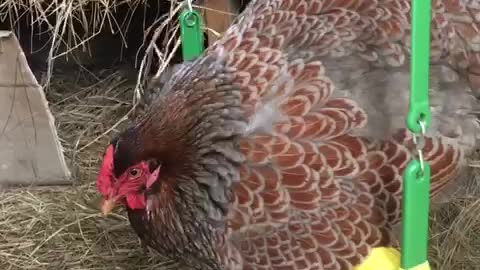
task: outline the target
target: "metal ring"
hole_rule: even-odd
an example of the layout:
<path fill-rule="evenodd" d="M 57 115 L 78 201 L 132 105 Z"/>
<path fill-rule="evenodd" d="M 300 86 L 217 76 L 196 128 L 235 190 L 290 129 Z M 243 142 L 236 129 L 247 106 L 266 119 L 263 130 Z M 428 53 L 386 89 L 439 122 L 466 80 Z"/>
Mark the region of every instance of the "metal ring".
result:
<path fill-rule="evenodd" d="M 418 155 L 420 163 L 421 172 L 424 173 L 424 163 L 423 152 L 422 150 L 418 150 Z"/>
<path fill-rule="evenodd" d="M 187 13 L 184 18 L 185 24 L 189 27 L 193 27 L 197 24 L 198 20 L 198 18 L 196 14 L 192 12 Z"/>
<path fill-rule="evenodd" d="M 418 122 L 421 128 L 422 137 L 423 136 L 427 135 L 426 134 L 426 124 L 423 120 L 419 120 Z"/>
<path fill-rule="evenodd" d="M 421 148 L 417 150 L 418 152 L 418 153 L 420 164 L 421 170 L 423 174 L 424 172 L 424 162 L 423 151 L 422 151 L 423 146 L 420 146 Z M 424 142 L 424 137 L 426 134 L 426 124 L 423 120 L 419 120 L 418 122 L 421 128 L 421 138 Z"/>
<path fill-rule="evenodd" d="M 187 1 L 187 6 L 190 12 L 194 11 L 193 10 L 192 4 L 192 0 L 187 0 L 186 3 Z"/>

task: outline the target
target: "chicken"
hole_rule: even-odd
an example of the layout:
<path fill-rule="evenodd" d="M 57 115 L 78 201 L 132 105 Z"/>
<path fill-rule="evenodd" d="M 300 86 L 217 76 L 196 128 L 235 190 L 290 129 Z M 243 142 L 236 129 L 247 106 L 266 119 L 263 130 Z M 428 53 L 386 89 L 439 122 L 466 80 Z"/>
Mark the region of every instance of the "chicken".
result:
<path fill-rule="evenodd" d="M 395 231 L 401 219 L 402 172 L 415 153 L 412 136 L 405 128 L 409 89 L 409 40 L 410 2 L 405 0 L 253 0 L 221 39 L 191 64 L 180 67 L 131 126 L 117 136 L 107 148 L 97 180 L 97 186 L 104 199 L 103 210 L 106 214 L 117 204 L 125 204 L 132 227 L 142 240 L 163 255 L 182 263 L 191 269 L 296 269 L 348 270 L 361 263 L 375 246 L 399 246 Z M 465 170 L 468 155 L 476 149 L 479 131 L 477 116 L 477 99 L 473 96 L 478 87 L 475 71 L 479 64 L 476 19 L 480 13 L 477 1 L 434 1 L 432 18 L 431 95 L 432 123 L 425 140 L 425 159 L 431 164 L 432 198 L 437 198 L 459 179 L 458 174 Z"/>

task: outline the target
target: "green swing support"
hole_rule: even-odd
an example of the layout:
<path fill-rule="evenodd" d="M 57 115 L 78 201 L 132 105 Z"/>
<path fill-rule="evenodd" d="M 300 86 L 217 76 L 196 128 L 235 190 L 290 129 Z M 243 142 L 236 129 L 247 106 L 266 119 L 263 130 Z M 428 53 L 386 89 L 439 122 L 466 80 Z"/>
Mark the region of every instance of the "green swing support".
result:
<path fill-rule="evenodd" d="M 203 29 L 203 20 L 201 15 L 196 11 L 192 7 L 191 0 L 186 1 L 186 6 L 180 15 L 179 20 L 181 37 L 182 55 L 184 61 L 189 61 L 194 59 L 203 53 L 204 49 L 204 37 L 202 27 Z"/>
<path fill-rule="evenodd" d="M 422 148 L 418 148 L 418 159 L 411 160 L 404 172 L 403 193 L 403 210 L 401 252 L 401 268 L 405 270 L 429 270 L 428 255 L 428 245 L 430 178 L 430 168 L 428 163 L 423 160 Z M 431 121 L 431 114 L 429 104 L 429 68 L 430 46 L 430 34 L 431 0 L 412 0 L 412 26 L 411 49 L 411 77 L 410 102 L 405 126 L 414 134 L 417 146 L 421 147 L 421 142 Z"/>
<path fill-rule="evenodd" d="M 418 159 L 411 160 L 404 172 L 403 195 L 403 209 L 401 255 L 401 270 L 430 270 L 428 259 L 428 243 L 430 176 L 430 168 L 428 163 L 423 160 L 422 149 L 418 148 Z M 412 20 L 411 57 L 411 85 L 409 110 L 406 120 L 406 126 L 414 134 L 418 147 L 430 124 L 431 116 L 428 91 L 429 82 L 430 29 L 431 7 L 431 0 L 412 0 Z M 201 15 L 191 7 L 191 0 L 186 0 L 186 7 L 179 16 L 183 57 L 184 61 L 190 61 L 202 54 L 204 50 L 203 23 Z"/>

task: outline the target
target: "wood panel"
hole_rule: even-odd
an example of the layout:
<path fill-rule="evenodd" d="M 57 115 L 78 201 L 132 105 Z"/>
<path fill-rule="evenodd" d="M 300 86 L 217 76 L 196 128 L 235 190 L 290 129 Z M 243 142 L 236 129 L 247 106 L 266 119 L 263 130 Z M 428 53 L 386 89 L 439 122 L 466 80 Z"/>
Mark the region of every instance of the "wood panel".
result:
<path fill-rule="evenodd" d="M 239 0 L 203 0 L 204 11 L 204 15 L 206 26 L 211 29 L 218 33 L 223 34 L 228 28 L 238 13 L 239 5 Z M 209 45 L 215 42 L 218 38 L 212 31 L 208 31 L 208 37 Z"/>
<path fill-rule="evenodd" d="M 53 117 L 48 107 L 48 103 L 42 88 L 36 80 L 29 67 L 24 54 L 14 34 L 7 31 L 0 31 L 0 185 L 42 185 L 65 184 L 71 183 L 70 175 L 56 131 Z"/>

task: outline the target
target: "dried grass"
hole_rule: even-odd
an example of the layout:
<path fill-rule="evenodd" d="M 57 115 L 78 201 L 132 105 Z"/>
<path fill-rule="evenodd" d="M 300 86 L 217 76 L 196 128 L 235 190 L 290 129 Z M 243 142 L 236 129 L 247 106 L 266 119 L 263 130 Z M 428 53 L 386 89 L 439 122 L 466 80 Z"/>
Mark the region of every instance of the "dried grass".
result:
<path fill-rule="evenodd" d="M 461 196 L 433 211 L 432 211 L 430 220 L 431 228 L 430 253 L 433 269 L 455 270 L 459 269 L 466 270 L 472 270 L 479 269 L 480 261 L 480 169 L 475 167 L 466 182 L 465 180 L 466 192 Z M 478 154 L 472 158 L 479 161 Z"/>
<path fill-rule="evenodd" d="M 143 71 L 137 74 L 122 70 L 88 73 L 75 71 L 55 75 L 50 82 L 48 96 L 60 136 L 76 180 L 74 187 L 24 189 L 0 193 L 0 269 L 22 270 L 31 269 L 164 269 L 176 266 L 172 263 L 149 253 L 142 249 L 122 210 L 108 217 L 99 216 L 98 208 L 99 198 L 94 185 L 95 173 L 109 136 L 124 125 L 126 118 L 141 90 L 139 86 L 144 82 Z M 0 16 L 4 17 L 8 12 L 15 19 L 23 12 L 33 13 L 38 21 L 46 21 L 50 15 L 58 19 L 55 25 L 49 25 L 55 47 L 65 41 L 71 49 L 80 48 L 85 45 L 85 41 L 96 36 L 105 25 L 116 31 L 123 31 L 126 22 L 116 22 L 111 14 L 119 4 L 127 4 L 134 10 L 145 0 L 51 0 L 47 1 L 3 0 L 0 4 Z M 480 186 L 477 175 L 480 175 L 480 169 L 476 169 L 469 197 L 457 199 L 431 214 L 431 239 L 430 252 L 433 269 L 478 269 L 480 264 Z M 148 71 L 151 54 L 155 53 L 166 64 L 172 52 L 164 52 L 150 42 L 146 56 L 142 60 L 142 70 Z M 167 16 L 162 18 L 148 31 L 162 31 L 177 10 L 178 3 Z M 71 21 L 81 21 L 88 34 L 80 36 L 75 29 L 69 27 Z M 50 52 L 50 60 L 60 56 L 55 54 L 56 50 L 53 46 Z M 87 5 L 93 16 L 84 15 Z M 167 43 L 178 44 L 177 40 L 168 38 Z"/>
<path fill-rule="evenodd" d="M 10 19 L 10 25 L 15 27 L 20 18 L 27 16 L 31 24 L 41 29 L 50 36 L 48 60 L 48 74 L 46 84 L 50 81 L 53 65 L 55 59 L 68 54 L 77 49 L 88 50 L 88 42 L 92 39 L 99 35 L 102 30 L 108 27 L 112 33 L 116 33 L 122 35 L 128 27 L 132 13 L 146 0 L 108 0 L 102 1 L 94 0 L 90 1 L 78 0 L 38 0 L 34 1 L 26 0 L 4 0 L 0 5 L 0 20 Z M 128 5 L 129 11 L 122 21 L 118 21 L 114 14 L 117 8 L 122 5 Z M 58 53 L 59 47 L 65 47 L 66 49 Z"/>
<path fill-rule="evenodd" d="M 28 17 L 31 24 L 43 32 L 48 34 L 50 38 L 48 42 L 49 51 L 48 56 L 48 71 L 45 78 L 44 86 L 49 86 L 55 60 L 62 57 L 68 57 L 75 51 L 90 51 L 89 42 L 99 35 L 106 29 L 113 34 L 121 36 L 124 47 L 127 47 L 126 34 L 135 13 L 139 9 L 145 11 L 149 7 L 145 4 L 149 0 L 29 0 L 1 0 L 0 5 L 0 22 L 8 19 L 12 27 L 18 26 L 20 18 Z M 149 66 L 144 66 L 151 63 L 152 52 L 157 55 L 161 64 L 160 70 L 156 73 L 161 73 L 169 61 L 168 54 L 158 48 L 157 44 L 167 47 L 178 40 L 169 38 L 176 35 L 179 27 L 167 28 L 183 4 L 183 1 L 173 0 L 162 0 L 171 4 L 171 11 L 158 17 L 145 31 L 145 37 L 153 32 L 153 38 L 145 45 L 147 49 L 145 56 L 141 57 L 139 78 L 137 86 L 137 98 L 141 91 L 141 86 L 144 82 L 145 74 L 149 72 Z M 126 15 L 120 18 L 115 14 L 119 9 L 127 7 Z M 160 33 L 166 33 L 168 37 L 163 42 L 158 40 Z"/>
<path fill-rule="evenodd" d="M 88 148 L 82 151 L 77 150 L 119 121 L 123 125 L 121 119 L 132 105 L 132 90 L 135 86 L 135 78 L 125 79 L 126 75 L 119 71 L 108 74 L 95 73 L 102 80 L 88 86 L 85 82 L 93 78 L 88 73 L 57 75 L 53 79 L 48 96 L 52 110 L 56 118 L 59 134 L 72 168 L 76 168 L 75 174 L 77 181 L 73 187 L 45 188 L 34 188 L 8 191 L 0 195 L 0 269 L 160 269 L 169 263 L 149 255 L 140 247 L 137 238 L 130 228 L 123 211 L 119 209 L 119 213 L 106 217 L 100 216 L 98 211 L 99 197 L 94 186 L 95 172 L 98 167 L 98 163 L 108 139 L 103 137 Z"/>

